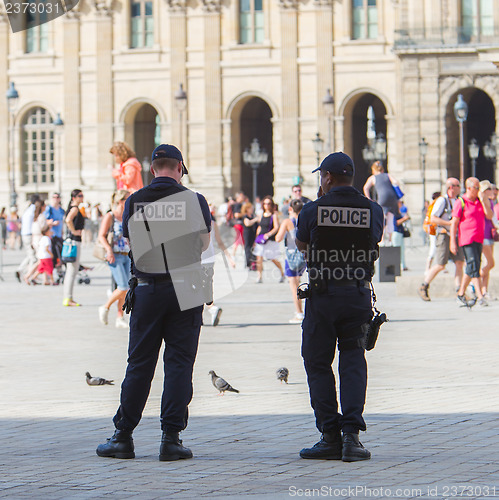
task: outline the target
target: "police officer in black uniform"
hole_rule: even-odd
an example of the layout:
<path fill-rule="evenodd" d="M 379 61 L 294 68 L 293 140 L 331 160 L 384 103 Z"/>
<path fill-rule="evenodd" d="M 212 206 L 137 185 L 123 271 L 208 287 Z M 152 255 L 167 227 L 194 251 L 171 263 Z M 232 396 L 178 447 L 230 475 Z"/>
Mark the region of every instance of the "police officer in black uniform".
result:
<path fill-rule="evenodd" d="M 211 219 L 208 204 L 202 195 L 193 193 L 180 184 L 181 176 L 187 172 L 181 153 L 174 145 L 160 145 L 153 151 L 151 169 L 154 178 L 151 184 L 132 194 L 126 201 L 123 217 L 123 234 L 130 239 L 133 276 L 127 301 L 133 304 L 131 315 L 127 370 L 121 389 L 121 403 L 113 420 L 116 429 L 114 435 L 104 444 L 99 445 L 96 451 L 99 456 L 121 458 L 135 458 L 132 432 L 139 422 L 148 397 L 162 342 L 165 342 L 164 365 L 164 386 L 161 404 L 161 419 L 162 436 L 159 460 L 174 460 L 192 458 L 192 451 L 183 446 L 178 433 L 186 428 L 188 417 L 188 405 L 192 398 L 192 372 L 197 351 L 203 311 L 202 303 L 187 309 L 183 308 L 175 287 L 179 280 L 171 279 L 174 273 L 170 263 L 180 256 L 168 252 L 168 244 L 155 244 L 163 238 L 153 233 L 153 223 L 144 216 L 149 212 L 160 214 L 159 228 L 167 235 L 169 227 L 174 229 L 185 226 L 186 212 L 194 213 L 201 230 L 197 232 L 184 231 L 184 236 L 175 239 L 183 260 L 187 257 L 191 263 L 200 263 L 201 252 L 208 248 L 211 226 Z M 174 222 L 161 222 L 161 215 L 173 214 L 180 205 L 180 219 L 174 227 Z M 195 210 L 182 202 L 169 202 L 182 196 L 195 201 Z M 148 244 L 150 238 L 152 248 L 139 257 L 136 249 Z M 136 235 L 132 231 L 134 227 L 144 229 L 145 238 Z M 147 208 L 155 208 L 155 203 L 158 208 L 156 212 Z M 197 285 L 188 283 L 193 289 Z"/>
<path fill-rule="evenodd" d="M 381 239 L 383 230 L 383 211 L 379 205 L 365 197 L 353 187 L 354 167 L 352 159 L 341 151 L 328 155 L 314 172 L 320 169 L 321 183 L 317 200 L 304 206 L 297 222 L 296 242 L 299 249 L 306 252 L 308 264 L 310 284 L 302 330 L 302 354 L 307 374 L 312 407 L 315 413 L 317 429 L 322 433 L 321 440 L 311 448 L 300 450 L 300 457 L 308 459 L 336 459 L 348 462 L 369 459 L 371 455 L 360 443 L 358 433 L 367 429 L 363 418 L 367 381 L 367 368 L 362 341 L 368 325 L 373 315 L 370 284 L 373 273 L 373 265 L 378 256 L 378 244 Z M 339 412 L 332 364 L 335 354 L 338 343 L 341 413 Z"/>

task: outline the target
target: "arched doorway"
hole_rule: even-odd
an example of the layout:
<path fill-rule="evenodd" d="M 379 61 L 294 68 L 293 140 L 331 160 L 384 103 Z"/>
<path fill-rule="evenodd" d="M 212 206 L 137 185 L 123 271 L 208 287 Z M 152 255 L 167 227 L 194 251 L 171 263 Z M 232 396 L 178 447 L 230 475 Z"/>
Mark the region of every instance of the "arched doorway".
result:
<path fill-rule="evenodd" d="M 256 138 L 260 144 L 260 148 L 266 150 L 268 157 L 267 163 L 258 169 L 257 186 L 257 196 L 261 197 L 274 194 L 273 147 L 272 113 L 270 107 L 263 99 L 253 96 L 248 96 L 237 103 L 234 107 L 231 118 L 232 124 L 232 182 L 233 190 L 240 190 L 250 197 L 253 191 L 252 168 L 243 162 L 243 151 L 250 147 L 251 142 Z"/>
<path fill-rule="evenodd" d="M 460 147 L 459 126 L 453 110 L 458 94 L 462 94 L 464 100 L 468 106 L 468 113 L 467 120 L 464 124 L 464 179 L 472 176 L 472 162 L 469 155 L 468 144 L 475 138 L 479 146 L 479 155 L 476 161 L 476 176 L 481 180 L 487 179 L 495 183 L 495 161 L 488 160 L 484 154 L 484 146 L 496 129 L 495 107 L 490 97 L 483 91 L 473 87 L 461 89 L 452 96 L 447 105 L 446 116 L 446 164 L 448 177 L 460 178 Z"/>
<path fill-rule="evenodd" d="M 364 161 L 362 153 L 363 148 L 378 135 L 382 133 L 385 138 L 387 137 L 386 107 L 379 97 L 371 93 L 363 93 L 355 96 L 346 104 L 344 112 L 344 138 L 345 152 L 349 154 L 354 161 L 356 171 L 354 181 L 355 188 L 361 189 L 367 179 L 371 174 L 370 168 L 373 161 Z M 383 162 L 386 169 L 388 166 L 388 157 Z"/>
<path fill-rule="evenodd" d="M 144 185 L 149 184 L 152 178 L 149 168 L 151 154 L 155 147 L 160 144 L 160 118 L 156 109 L 151 105 L 147 103 L 135 103 L 128 111 L 125 120 L 126 125 L 125 130 L 125 140 L 135 151 L 138 159 L 143 167 L 142 173 Z"/>

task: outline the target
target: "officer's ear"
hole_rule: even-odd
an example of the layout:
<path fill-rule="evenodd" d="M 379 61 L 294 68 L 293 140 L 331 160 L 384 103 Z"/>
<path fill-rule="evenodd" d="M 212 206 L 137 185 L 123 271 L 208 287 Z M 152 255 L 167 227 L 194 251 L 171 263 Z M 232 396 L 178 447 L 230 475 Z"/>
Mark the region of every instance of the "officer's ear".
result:
<path fill-rule="evenodd" d="M 150 167 L 150 172 L 153 176 L 154 178 L 156 174 L 153 168 L 152 163 Z"/>

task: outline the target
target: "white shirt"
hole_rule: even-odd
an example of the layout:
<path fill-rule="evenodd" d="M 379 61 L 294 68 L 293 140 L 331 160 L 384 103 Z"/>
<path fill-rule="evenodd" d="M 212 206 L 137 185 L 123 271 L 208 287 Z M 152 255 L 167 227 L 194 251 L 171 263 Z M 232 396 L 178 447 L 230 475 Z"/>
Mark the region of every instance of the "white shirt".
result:
<path fill-rule="evenodd" d="M 51 258 L 49 251 L 51 248 L 51 240 L 49 236 L 45 235 L 40 240 L 38 244 L 37 251 L 36 255 L 38 259 L 46 259 Z"/>
<path fill-rule="evenodd" d="M 32 234 L 32 225 L 34 218 L 35 208 L 35 204 L 31 204 L 24 212 L 21 219 L 21 236 L 26 236 Z"/>

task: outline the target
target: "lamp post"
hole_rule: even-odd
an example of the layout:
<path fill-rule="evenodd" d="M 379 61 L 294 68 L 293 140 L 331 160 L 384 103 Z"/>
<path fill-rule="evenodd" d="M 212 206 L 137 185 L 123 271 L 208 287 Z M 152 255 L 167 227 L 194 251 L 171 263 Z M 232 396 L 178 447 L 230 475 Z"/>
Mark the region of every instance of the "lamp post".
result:
<path fill-rule="evenodd" d="M 428 144 L 423 136 L 419 144 L 419 150 L 421 158 L 422 172 L 422 195 L 423 195 L 422 199 L 423 203 L 422 206 L 424 211 L 426 196 L 426 176 L 425 172 L 426 160 L 426 156 L 428 149 Z"/>
<path fill-rule="evenodd" d="M 19 95 L 15 87 L 14 82 L 11 82 L 9 88 L 6 93 L 6 97 L 9 111 L 9 124 L 10 144 L 9 159 L 10 181 L 11 185 L 10 200 L 11 206 L 17 206 L 17 198 L 15 176 L 14 153 L 14 129 L 15 111 L 16 111 L 19 99 Z"/>
<path fill-rule="evenodd" d="M 60 195 L 62 191 L 62 162 L 60 156 L 60 138 L 62 134 L 64 127 L 64 123 L 59 113 L 58 112 L 54 121 L 53 120 L 53 125 L 55 129 L 56 140 L 56 144 L 55 159 L 57 167 L 58 189 Z"/>
<path fill-rule="evenodd" d="M 465 190 L 464 183 L 464 123 L 467 119 L 468 111 L 468 105 L 464 100 L 462 94 L 457 95 L 457 100 L 454 106 L 454 114 L 457 121 L 459 125 L 460 141 L 460 181 L 462 192 L 466 191 Z"/>
<path fill-rule="evenodd" d="M 472 161 L 472 177 L 476 177 L 476 165 L 477 159 L 479 155 L 480 147 L 476 139 L 472 138 L 468 146 L 469 155 Z"/>
<path fill-rule="evenodd" d="M 484 144 L 483 149 L 484 155 L 487 160 L 492 162 L 493 166 L 495 166 L 497 155 L 497 148 L 496 150 L 497 138 L 495 132 L 493 132 L 489 140 Z M 493 178 L 495 177 L 495 169 L 494 167 Z"/>
<path fill-rule="evenodd" d="M 383 133 L 378 133 L 374 139 L 370 139 L 367 143 L 362 150 L 362 155 L 365 162 L 369 164 L 376 160 L 378 161 L 382 161 L 386 160 L 387 156 L 387 142 L 385 137 Z"/>
<path fill-rule="evenodd" d="M 260 149 L 259 141 L 255 137 L 251 143 L 249 150 L 248 148 L 243 151 L 243 159 L 244 163 L 252 168 L 253 176 L 253 202 L 254 204 L 257 197 L 257 179 L 258 169 L 262 166 L 267 163 L 268 157 L 268 153 L 264 149 Z"/>
<path fill-rule="evenodd" d="M 174 97 L 177 109 L 179 112 L 180 131 L 179 142 L 179 148 L 182 152 L 183 140 L 183 113 L 186 109 L 187 103 L 187 94 L 183 88 L 183 84 L 181 82 L 178 88 L 174 95 Z"/>
<path fill-rule="evenodd" d="M 331 89 L 328 88 L 326 94 L 323 99 L 322 103 L 328 122 L 328 139 L 326 147 L 328 153 L 333 152 L 334 146 L 332 139 L 332 118 L 334 114 L 334 99 L 331 93 Z"/>
<path fill-rule="evenodd" d="M 316 154 L 316 159 L 317 167 L 321 166 L 320 165 L 320 156 L 323 151 L 324 140 L 321 137 L 319 132 L 317 132 L 315 137 L 316 138 L 312 139 L 313 145 L 314 150 Z M 320 179 L 320 172 L 318 172 L 318 182 L 319 188 L 321 184 Z"/>

